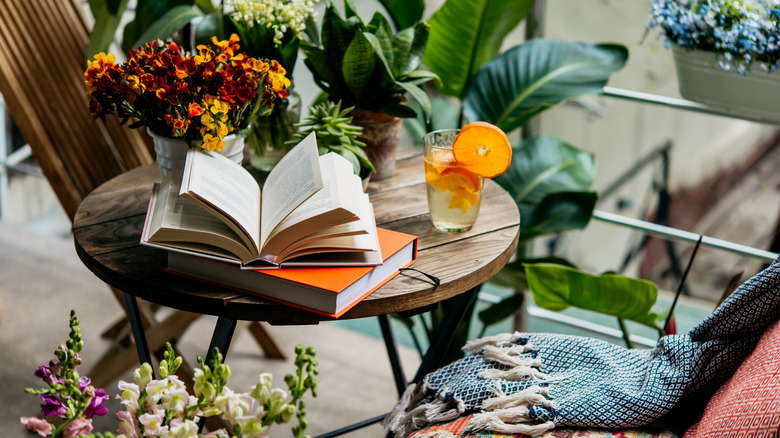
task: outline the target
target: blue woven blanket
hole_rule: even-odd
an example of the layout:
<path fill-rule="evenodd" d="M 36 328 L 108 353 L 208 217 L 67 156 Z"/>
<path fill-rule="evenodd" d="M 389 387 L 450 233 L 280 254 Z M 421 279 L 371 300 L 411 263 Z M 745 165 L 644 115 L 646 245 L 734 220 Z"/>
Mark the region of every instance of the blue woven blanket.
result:
<path fill-rule="evenodd" d="M 659 420 L 674 419 L 679 409 L 692 422 L 711 396 L 733 373 L 754 348 L 763 331 L 780 318 L 780 263 L 777 259 L 773 264 L 741 285 L 706 319 L 688 333 L 662 337 L 654 349 L 628 349 L 603 341 L 590 338 L 553 334 L 521 333 L 505 334 L 470 342 L 464 348 L 469 355 L 426 376 L 420 384 L 411 384 L 384 424 L 399 437 L 404 437 L 414 430 L 438 422 L 449 421 L 466 412 L 476 412 L 470 424 L 471 429 L 511 433 L 539 434 L 556 426 L 615 428 L 643 426 Z"/>

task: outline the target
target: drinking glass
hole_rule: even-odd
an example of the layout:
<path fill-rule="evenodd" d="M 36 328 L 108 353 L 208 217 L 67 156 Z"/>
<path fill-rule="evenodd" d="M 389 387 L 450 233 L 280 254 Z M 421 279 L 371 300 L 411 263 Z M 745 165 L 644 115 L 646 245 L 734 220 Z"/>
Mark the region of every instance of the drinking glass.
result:
<path fill-rule="evenodd" d="M 455 160 L 452 149 L 453 142 L 458 133 L 459 129 L 445 129 L 428 133 L 423 138 L 426 183 L 428 204 L 432 223 L 437 229 L 448 232 L 462 232 L 471 229 L 477 218 L 481 202 L 483 179 Z"/>

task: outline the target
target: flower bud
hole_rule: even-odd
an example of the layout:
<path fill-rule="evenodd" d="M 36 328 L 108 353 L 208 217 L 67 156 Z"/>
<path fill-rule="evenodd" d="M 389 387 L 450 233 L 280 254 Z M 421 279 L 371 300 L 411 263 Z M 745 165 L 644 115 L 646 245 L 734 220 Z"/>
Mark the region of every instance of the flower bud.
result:
<path fill-rule="evenodd" d="M 146 386 L 152 379 L 152 370 L 151 366 L 147 363 L 143 363 L 139 368 L 134 371 L 134 381 L 142 391 Z"/>

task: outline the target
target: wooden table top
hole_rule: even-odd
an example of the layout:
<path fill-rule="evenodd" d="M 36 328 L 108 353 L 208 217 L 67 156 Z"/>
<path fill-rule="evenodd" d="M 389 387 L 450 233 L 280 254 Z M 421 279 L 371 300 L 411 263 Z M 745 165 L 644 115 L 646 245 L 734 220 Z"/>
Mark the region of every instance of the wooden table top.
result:
<path fill-rule="evenodd" d="M 515 251 L 519 234 L 519 212 L 511 196 L 492 180 L 485 180 L 482 204 L 476 224 L 470 231 L 462 233 L 447 233 L 436 230 L 429 221 L 421 153 L 401 148 L 393 177 L 381 181 L 371 182 L 367 190 L 374 207 L 378 226 L 419 236 L 418 259 L 411 267 L 440 278 L 441 283 L 438 287 L 418 272 L 404 271 L 347 312 L 341 319 L 359 318 L 394 313 L 425 311 L 440 301 L 460 294 L 486 281 L 507 263 Z M 146 301 L 186 311 L 227 317 L 239 320 L 266 321 L 273 324 L 309 324 L 330 318 L 233 290 L 166 273 L 167 251 L 139 245 L 140 237 L 152 186 L 160 180 L 158 165 L 148 165 L 125 173 L 100 186 L 83 200 L 73 222 L 75 246 L 80 259 L 98 277 L 110 285 Z"/>

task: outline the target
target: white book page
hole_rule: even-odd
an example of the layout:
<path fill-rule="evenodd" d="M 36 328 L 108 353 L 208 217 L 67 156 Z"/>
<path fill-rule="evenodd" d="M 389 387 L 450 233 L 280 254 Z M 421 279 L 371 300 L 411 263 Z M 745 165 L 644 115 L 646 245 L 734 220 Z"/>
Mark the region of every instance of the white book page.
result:
<path fill-rule="evenodd" d="M 224 217 L 228 219 L 228 226 L 232 223 L 240 228 L 243 233 L 249 237 L 256 252 L 259 245 L 260 189 L 252 175 L 244 169 L 226 157 L 219 154 L 190 149 L 187 153 L 185 172 L 180 193 L 194 195 Z M 240 230 L 235 231 L 241 234 Z"/>
<path fill-rule="evenodd" d="M 262 246 L 273 229 L 296 208 L 322 188 L 323 184 L 315 135 L 312 133 L 304 139 L 284 156 L 269 174 L 264 184 L 263 190 L 264 194 L 262 201 L 260 240 Z"/>

